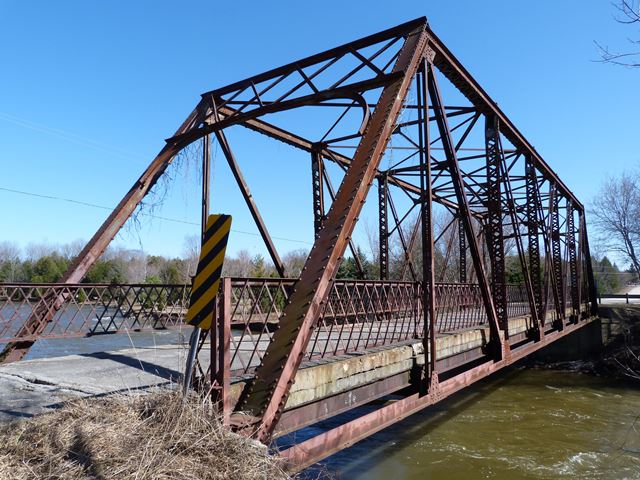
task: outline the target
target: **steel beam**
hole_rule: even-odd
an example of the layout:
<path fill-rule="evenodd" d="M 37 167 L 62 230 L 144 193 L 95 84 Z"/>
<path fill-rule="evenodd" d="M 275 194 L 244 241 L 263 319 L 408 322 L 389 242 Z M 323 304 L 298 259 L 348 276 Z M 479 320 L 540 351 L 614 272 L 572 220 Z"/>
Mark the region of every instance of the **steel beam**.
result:
<path fill-rule="evenodd" d="M 317 149 L 313 149 L 311 155 L 312 160 L 311 163 L 313 204 L 314 226 L 314 231 L 316 238 L 321 228 L 325 213 L 324 200 L 324 183 L 323 179 L 324 175 L 324 169 L 322 156 Z"/>
<path fill-rule="evenodd" d="M 536 174 L 535 167 L 529 156 L 525 160 L 526 182 L 526 205 L 529 267 L 536 310 L 537 311 L 541 326 L 544 326 L 545 318 L 542 297 L 543 293 L 542 284 L 542 273 L 540 259 L 540 255 L 539 236 L 540 232 L 538 218 L 538 212 L 541 207 L 538 203 L 539 195 L 539 187 Z M 543 327 L 539 331 L 544 332 Z"/>
<path fill-rule="evenodd" d="M 389 280 L 389 271 L 388 267 L 389 263 L 389 246 L 388 241 L 389 237 L 388 230 L 388 188 L 387 177 L 385 176 L 378 179 L 378 206 L 379 228 L 379 260 L 380 280 Z"/>
<path fill-rule="evenodd" d="M 526 291 L 532 323 L 531 327 L 528 333 L 538 341 L 544 334 L 544 330 L 541 326 L 537 309 L 533 284 L 531 277 L 528 258 L 525 252 L 522 232 L 518 215 L 518 206 L 516 202 L 508 166 L 503 155 L 502 157 L 502 174 L 504 177 L 504 187 L 505 205 L 511 219 L 512 237 L 515 241 L 521 268 L 524 279 L 524 284 Z"/>
<path fill-rule="evenodd" d="M 458 239 L 459 261 L 459 283 L 467 283 L 467 254 L 466 239 L 463 222 L 459 218 L 457 222 L 458 230 Z"/>
<path fill-rule="evenodd" d="M 560 195 L 555 185 L 551 183 L 550 190 L 550 210 L 551 230 L 550 232 L 551 246 L 552 287 L 556 312 L 557 316 L 556 323 L 557 328 L 562 329 L 564 325 L 565 315 L 564 280 L 563 276 L 561 243 L 560 222 Z"/>
<path fill-rule="evenodd" d="M 468 386 L 516 362 L 549 344 L 587 325 L 588 321 L 583 321 L 575 325 L 568 326 L 564 331 L 554 332 L 544 337 L 541 341 L 529 343 L 512 351 L 511 355 L 507 358 L 496 362 L 486 362 L 440 383 L 437 392 L 433 392 L 426 395 L 413 394 L 389 404 L 309 439 L 301 442 L 280 452 L 280 456 L 284 459 L 290 471 L 298 471 L 358 442 L 379 431 L 417 412 L 446 398 Z"/>
<path fill-rule="evenodd" d="M 505 335 L 505 339 L 508 339 L 508 329 L 507 298 L 505 272 L 505 262 L 503 222 L 502 193 L 501 189 L 503 181 L 502 168 L 502 154 L 499 137 L 500 132 L 498 118 L 494 115 L 485 117 L 486 172 L 486 205 L 488 213 L 485 229 L 485 235 L 491 266 L 491 289 L 498 322 Z"/>
<path fill-rule="evenodd" d="M 500 123 L 502 134 L 520 151 L 530 156 L 543 177 L 549 181 L 555 183 L 562 194 L 573 202 L 582 210 L 583 206 L 567 187 L 504 113 L 466 69 L 431 29 L 428 29 L 430 40 L 430 46 L 435 50 L 434 64 L 448 79 L 478 110 L 488 115 L 494 114 Z"/>
<path fill-rule="evenodd" d="M 251 130 L 282 142 L 286 144 L 310 153 L 315 148 L 314 143 L 300 136 L 287 131 L 258 118 L 246 120 L 238 124 L 250 130 Z M 394 175 L 386 174 L 388 183 L 397 187 L 418 197 L 420 196 L 420 191 L 419 187 Z M 325 159 L 335 163 L 345 169 L 350 165 L 352 159 L 335 151 L 325 147 L 320 152 Z M 452 209 L 457 209 L 457 205 L 448 199 L 433 193 L 433 201 Z M 236 110 L 227 106 L 222 106 L 217 109 L 219 114 L 226 116 L 231 116 L 235 114 Z M 384 174 L 379 171 L 376 178 L 380 179 Z M 482 218 L 482 216 L 472 211 L 472 215 Z"/>
<path fill-rule="evenodd" d="M 393 230 L 397 230 L 400 243 L 404 253 L 403 264 L 408 264 L 413 282 L 417 280 L 415 269 L 411 257 L 411 242 L 406 241 L 401 225 L 408 215 L 408 213 L 401 219 L 398 215 L 393 198 L 387 194 L 388 203 L 396 226 Z M 399 280 L 403 280 L 403 276 L 400 276 Z"/>
<path fill-rule="evenodd" d="M 418 236 L 420 229 L 420 221 L 416 221 L 413 227 L 408 247 L 408 251 L 406 257 L 403 261 L 402 265 L 401 274 L 399 280 L 404 281 L 406 276 L 406 272 L 409 267 L 410 263 L 413 264 L 413 254 L 416 240 Z"/>
<path fill-rule="evenodd" d="M 590 306 L 590 312 L 592 316 L 598 315 L 597 292 L 594 277 L 589 245 L 589 240 L 585 215 L 584 210 L 582 210 L 581 220 L 582 224 L 583 240 L 582 244 L 583 246 L 583 255 L 585 259 L 586 268 L 587 272 L 586 277 L 587 285 L 588 299 Z"/>
<path fill-rule="evenodd" d="M 578 256 L 575 232 L 574 210 L 570 200 L 567 204 L 566 223 L 567 232 L 566 243 L 566 247 L 568 251 L 569 282 L 572 310 L 573 321 L 577 322 L 580 316 L 580 299 L 578 271 Z"/>
<path fill-rule="evenodd" d="M 437 366 L 436 324 L 435 291 L 435 254 L 432 199 L 431 160 L 428 101 L 428 79 L 429 71 L 428 60 L 425 59 L 417 79 L 417 88 L 418 110 L 418 119 L 421 127 L 419 131 L 420 186 L 422 191 L 420 209 L 420 213 L 422 253 L 422 297 L 423 329 L 422 341 L 425 358 L 425 364 L 421 386 L 421 393 L 437 390 L 439 381 Z"/>
<path fill-rule="evenodd" d="M 338 415 L 345 412 L 364 405 L 374 400 L 399 391 L 411 385 L 408 372 L 402 372 L 395 375 L 381 379 L 375 382 L 352 389 L 284 412 L 273 436 L 278 437 L 304 427 Z"/>

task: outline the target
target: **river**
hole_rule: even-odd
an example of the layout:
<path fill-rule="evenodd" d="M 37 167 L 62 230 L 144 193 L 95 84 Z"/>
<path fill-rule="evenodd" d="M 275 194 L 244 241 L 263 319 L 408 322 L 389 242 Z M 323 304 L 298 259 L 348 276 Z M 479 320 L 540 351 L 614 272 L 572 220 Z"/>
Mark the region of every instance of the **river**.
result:
<path fill-rule="evenodd" d="M 640 479 L 640 388 L 626 383 L 579 373 L 521 368 L 511 368 L 405 420 L 325 460 L 321 469 L 313 468 L 307 472 L 311 478 L 320 470 L 337 479 L 376 480 L 444 479 L 448 480 L 485 478 L 496 479 Z M 324 428 L 332 426 L 328 421 Z"/>

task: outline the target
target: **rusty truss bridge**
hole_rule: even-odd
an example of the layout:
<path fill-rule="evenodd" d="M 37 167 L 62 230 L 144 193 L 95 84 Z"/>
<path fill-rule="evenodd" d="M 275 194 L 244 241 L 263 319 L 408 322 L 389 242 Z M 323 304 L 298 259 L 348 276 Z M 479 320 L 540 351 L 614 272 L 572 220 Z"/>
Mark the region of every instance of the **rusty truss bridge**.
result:
<path fill-rule="evenodd" d="M 425 18 L 421 18 L 203 94 L 196 106 L 78 256 L 59 285 L 0 285 L 0 343 L 6 344 L 1 361 L 19 361 L 37 339 L 180 327 L 189 301 L 189 285 L 92 285 L 79 283 L 181 150 L 197 141 L 203 144 L 203 219 L 208 214 L 211 143 L 216 142 L 230 168 L 263 239 L 280 278 L 222 278 L 212 329 L 202 334 L 193 371 L 195 387 L 210 395 L 229 427 L 269 445 L 275 438 L 391 394 L 400 394 L 400 398 L 309 439 L 288 444 L 279 452 L 294 469 L 309 465 L 469 385 L 589 323 L 598 313 L 583 205 L 430 28 Z M 243 127 L 301 152 L 309 165 L 311 193 L 315 240 L 299 277 L 290 279 L 241 169 L 225 131 Z M 363 211 L 376 212 L 378 235 L 375 275 L 361 266 L 353 235 Z M 357 265 L 357 279 L 336 279 L 339 266 L 347 257 Z M 521 281 L 509 284 L 506 273 L 515 269 Z M 355 371 L 349 383 L 341 372 Z M 402 365 L 385 373 L 384 365 Z"/>

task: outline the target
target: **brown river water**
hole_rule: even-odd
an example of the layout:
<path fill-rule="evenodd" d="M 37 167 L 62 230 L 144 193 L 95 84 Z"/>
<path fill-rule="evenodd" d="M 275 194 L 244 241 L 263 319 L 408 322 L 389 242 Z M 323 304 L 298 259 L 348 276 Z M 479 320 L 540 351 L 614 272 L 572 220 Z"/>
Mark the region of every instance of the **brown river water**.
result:
<path fill-rule="evenodd" d="M 464 479 L 640 479 L 640 386 L 586 374 L 524 368 L 513 368 L 483 381 L 458 394 L 403 421 L 325 460 L 320 468 L 314 467 L 307 472 L 312 479 L 319 471 L 338 479 L 376 480 L 433 479 L 451 480 Z M 333 426 L 326 422 L 324 428 Z"/>

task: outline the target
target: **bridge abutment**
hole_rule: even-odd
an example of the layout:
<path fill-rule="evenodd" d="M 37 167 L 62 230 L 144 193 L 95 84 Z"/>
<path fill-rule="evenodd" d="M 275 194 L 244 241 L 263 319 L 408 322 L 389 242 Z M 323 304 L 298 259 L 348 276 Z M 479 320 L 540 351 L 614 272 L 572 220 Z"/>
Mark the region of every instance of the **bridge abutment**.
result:
<path fill-rule="evenodd" d="M 593 320 L 582 328 L 576 331 L 571 335 L 565 336 L 539 350 L 530 357 L 532 361 L 549 363 L 558 362 L 564 362 L 589 359 L 598 356 L 602 351 L 604 343 L 603 338 L 605 334 L 602 319 L 598 318 Z"/>

